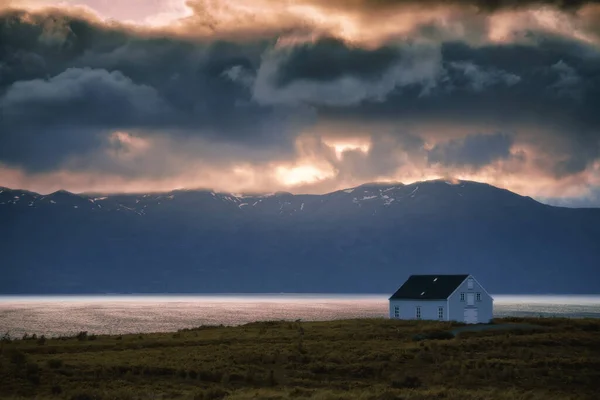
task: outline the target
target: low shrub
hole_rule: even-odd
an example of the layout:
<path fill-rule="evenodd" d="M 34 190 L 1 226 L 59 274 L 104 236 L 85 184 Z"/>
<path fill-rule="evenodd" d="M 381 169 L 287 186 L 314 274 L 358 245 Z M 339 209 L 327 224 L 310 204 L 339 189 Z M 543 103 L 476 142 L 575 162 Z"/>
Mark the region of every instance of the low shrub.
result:
<path fill-rule="evenodd" d="M 27 355 L 24 353 L 16 349 L 9 349 L 6 353 L 7 356 L 9 360 L 12 364 L 18 365 L 22 365 L 26 363 L 27 359 Z"/>
<path fill-rule="evenodd" d="M 81 392 L 73 395 L 70 398 L 70 400 L 102 400 L 102 397 L 96 394 L 93 394 L 85 392 Z"/>
<path fill-rule="evenodd" d="M 433 332 L 429 332 L 417 334 L 412 337 L 413 342 L 414 341 L 431 340 L 446 340 L 453 339 L 455 335 L 448 331 L 431 331 Z"/>
<path fill-rule="evenodd" d="M 195 399 L 193 400 L 217 400 L 225 398 L 229 393 L 219 388 L 211 388 L 204 390 L 195 394 L 193 398 Z"/>
<path fill-rule="evenodd" d="M 418 388 L 422 386 L 422 382 L 421 382 L 420 378 L 419 378 L 415 376 L 407 376 L 403 378 L 405 379 L 397 380 L 392 380 L 391 385 L 392 388 L 396 388 L 399 389 L 403 388 L 412 389 Z"/>
<path fill-rule="evenodd" d="M 39 366 L 35 363 L 28 363 L 25 370 L 25 374 L 28 381 L 37 386 L 40 382 Z"/>
<path fill-rule="evenodd" d="M 48 359 L 46 363 L 49 368 L 53 369 L 57 369 L 63 366 L 63 361 L 59 359 Z"/>

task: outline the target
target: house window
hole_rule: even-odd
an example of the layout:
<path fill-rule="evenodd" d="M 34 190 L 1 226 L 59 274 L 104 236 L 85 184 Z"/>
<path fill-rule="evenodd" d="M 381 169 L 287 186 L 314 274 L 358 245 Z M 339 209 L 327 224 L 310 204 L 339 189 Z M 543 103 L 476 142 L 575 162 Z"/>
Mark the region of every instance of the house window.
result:
<path fill-rule="evenodd" d="M 460 294 L 460 301 L 463 302 L 465 301 L 465 294 L 464 292 Z"/>
<path fill-rule="evenodd" d="M 416 317 L 417 319 L 421 319 L 421 308 L 422 307 L 418 306 L 416 308 Z"/>
<path fill-rule="evenodd" d="M 399 310 L 399 306 L 395 306 L 394 309 L 394 317 L 398 319 L 400 317 Z"/>
<path fill-rule="evenodd" d="M 443 320 L 444 318 L 444 308 L 440 306 L 438 309 L 438 319 Z"/>
<path fill-rule="evenodd" d="M 468 289 L 473 289 L 473 278 L 469 278 L 468 281 Z"/>
<path fill-rule="evenodd" d="M 476 293 L 476 299 L 479 303 L 481 300 L 481 293 Z"/>

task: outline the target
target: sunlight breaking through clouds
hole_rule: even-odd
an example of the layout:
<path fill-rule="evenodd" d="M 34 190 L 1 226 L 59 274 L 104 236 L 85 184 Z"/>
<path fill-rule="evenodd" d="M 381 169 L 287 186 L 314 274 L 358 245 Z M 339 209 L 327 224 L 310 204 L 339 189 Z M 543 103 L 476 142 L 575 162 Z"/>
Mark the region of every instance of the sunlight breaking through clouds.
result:
<path fill-rule="evenodd" d="M 122 191 L 167 190 L 177 187 L 203 187 L 229 191 L 288 191 L 321 193 L 376 180 L 412 181 L 440 177 L 479 180 L 551 202 L 600 205 L 600 119 L 595 106 L 600 100 L 600 4 L 585 1 L 564 5 L 547 1 L 499 2 L 490 3 L 474 0 L 432 1 L 300 0 L 175 0 L 110 2 L 102 0 L 0 0 L 0 34 L 9 41 L 0 61 L 0 185 L 45 191 L 61 188 L 77 191 Z"/>

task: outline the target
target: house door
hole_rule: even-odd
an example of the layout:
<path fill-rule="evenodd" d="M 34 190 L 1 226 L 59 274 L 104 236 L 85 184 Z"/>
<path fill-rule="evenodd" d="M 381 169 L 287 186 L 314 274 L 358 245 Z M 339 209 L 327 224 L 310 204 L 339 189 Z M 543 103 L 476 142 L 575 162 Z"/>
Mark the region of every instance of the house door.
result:
<path fill-rule="evenodd" d="M 468 293 L 467 296 L 467 305 L 470 306 L 474 306 L 475 304 L 475 294 L 473 293 Z"/>
<path fill-rule="evenodd" d="M 476 308 L 465 308 L 464 311 L 464 322 L 468 324 L 474 324 L 478 323 L 478 309 Z"/>

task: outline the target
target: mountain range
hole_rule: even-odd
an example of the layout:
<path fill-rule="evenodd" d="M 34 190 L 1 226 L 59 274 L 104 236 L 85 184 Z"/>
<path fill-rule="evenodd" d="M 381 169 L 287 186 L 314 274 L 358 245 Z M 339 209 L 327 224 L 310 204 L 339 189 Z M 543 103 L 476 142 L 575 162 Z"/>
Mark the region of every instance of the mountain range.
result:
<path fill-rule="evenodd" d="M 503 189 L 477 182 L 433 180 L 408 184 L 367 184 L 322 195 L 295 195 L 287 192 L 247 195 L 214 192 L 207 190 L 177 190 L 165 193 L 125 194 L 76 194 L 64 191 L 43 195 L 23 190 L 0 188 L 0 294 L 128 293 L 392 293 L 411 274 L 446 274 L 471 273 L 492 293 L 600 293 L 600 209 L 575 209 L 550 206 Z"/>

